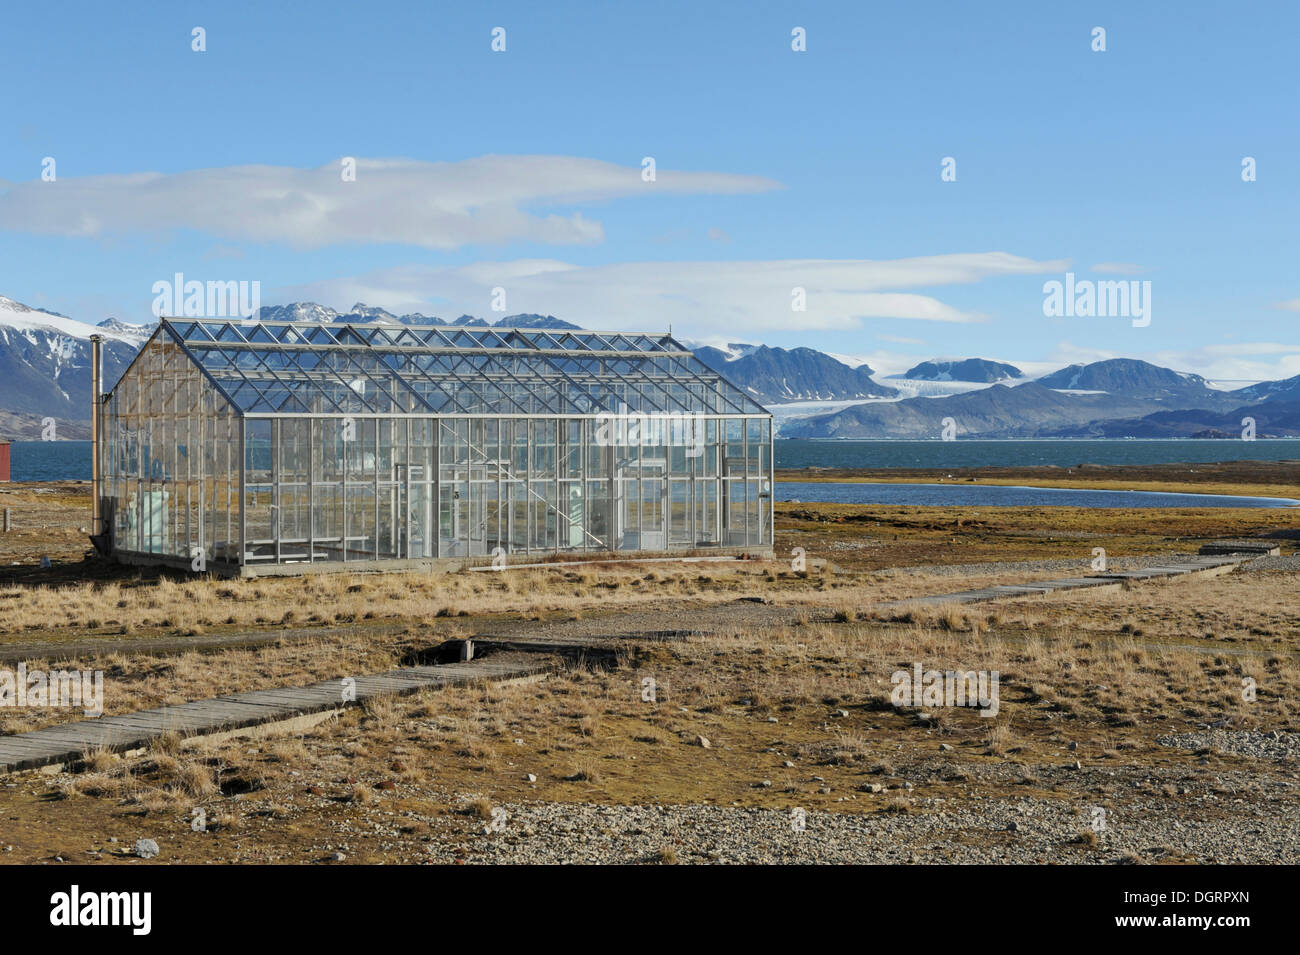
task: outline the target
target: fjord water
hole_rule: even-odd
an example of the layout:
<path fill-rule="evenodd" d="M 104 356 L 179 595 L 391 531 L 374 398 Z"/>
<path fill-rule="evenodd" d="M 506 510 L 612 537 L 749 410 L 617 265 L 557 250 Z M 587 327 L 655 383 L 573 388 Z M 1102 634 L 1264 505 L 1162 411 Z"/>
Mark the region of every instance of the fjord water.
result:
<path fill-rule="evenodd" d="M 1189 464 L 1237 460 L 1300 461 L 1300 439 L 1244 441 L 1216 440 L 1138 440 L 950 441 L 929 440 L 833 441 L 777 440 L 774 445 L 777 468 L 960 468 L 990 466 L 1057 466 L 1070 469 L 1084 463 L 1103 465 L 1145 465 L 1185 462 Z M 890 504 L 998 506 L 1167 507 L 1290 506 L 1297 502 L 1286 499 L 1117 491 L 1087 491 L 964 484 L 892 484 L 800 482 L 777 482 L 776 499 L 787 500 Z M 90 441 L 24 441 L 12 445 L 12 479 L 18 481 L 90 480 Z M 1300 499 L 1300 466 L 1296 465 L 1297 495 Z"/>
<path fill-rule="evenodd" d="M 1300 506 L 1300 499 L 1132 491 L 1047 488 L 970 484 L 882 484 L 865 482 L 776 482 L 777 501 L 819 502 L 888 505 L 947 506 L 1013 506 L 1017 507 L 1064 506 L 1093 508 L 1280 507 Z"/>
<path fill-rule="evenodd" d="M 1239 460 L 1296 461 L 1296 481 L 1300 485 L 1300 439 L 1218 440 L 1171 439 L 1161 440 L 881 440 L 851 441 L 779 440 L 775 440 L 775 461 L 778 469 L 815 468 L 945 468 L 1054 466 L 1072 468 L 1084 464 L 1116 466 L 1222 462 Z"/>
<path fill-rule="evenodd" d="M 777 468 L 960 468 L 1054 466 L 1069 470 L 1084 464 L 1115 466 L 1125 465 L 1194 464 L 1243 460 L 1295 462 L 1294 475 L 1300 499 L 1300 439 L 1244 440 L 972 440 L 962 441 L 916 440 L 842 441 L 777 440 L 774 444 Z M 901 505 L 1139 507 L 1288 507 L 1300 504 L 1300 500 L 1220 495 L 1017 487 L 970 484 L 876 484 L 860 482 L 778 482 L 776 486 L 776 500 Z"/>
<path fill-rule="evenodd" d="M 11 448 L 11 480 L 17 481 L 91 480 L 91 441 L 13 441 Z"/>

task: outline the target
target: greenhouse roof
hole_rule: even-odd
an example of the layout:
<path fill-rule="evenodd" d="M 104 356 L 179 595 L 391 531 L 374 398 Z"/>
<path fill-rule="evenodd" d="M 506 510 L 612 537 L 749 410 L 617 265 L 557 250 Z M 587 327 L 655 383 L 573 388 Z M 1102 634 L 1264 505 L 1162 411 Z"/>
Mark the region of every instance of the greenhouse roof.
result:
<path fill-rule="evenodd" d="M 768 414 L 755 400 L 716 373 L 670 336 L 560 329 L 514 329 L 478 326 L 414 326 L 371 323 L 307 323 L 164 319 L 154 340 L 170 336 L 204 372 L 237 411 L 250 415 L 356 414 L 441 415 L 594 415 L 604 413 L 735 415 Z"/>

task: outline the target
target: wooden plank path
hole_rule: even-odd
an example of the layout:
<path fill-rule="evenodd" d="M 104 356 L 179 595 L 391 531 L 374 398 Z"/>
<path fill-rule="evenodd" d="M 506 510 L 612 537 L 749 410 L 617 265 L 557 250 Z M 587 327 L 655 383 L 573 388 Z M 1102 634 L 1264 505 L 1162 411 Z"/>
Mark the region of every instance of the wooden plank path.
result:
<path fill-rule="evenodd" d="M 1213 556 L 1205 555 L 1174 560 L 1160 565 L 1121 571 L 1101 572 L 1095 575 L 1039 581 L 1018 585 L 1004 585 L 888 602 L 879 606 L 887 609 L 973 603 L 1025 596 L 1033 596 L 1095 587 L 1120 586 L 1127 580 L 1138 581 L 1179 576 L 1196 573 L 1212 573 L 1225 572 L 1250 559 L 1250 556 Z"/>
<path fill-rule="evenodd" d="M 545 661 L 528 660 L 495 661 L 488 659 L 434 666 L 418 666 L 355 677 L 355 699 L 344 700 L 344 681 L 335 679 L 307 686 L 249 691 L 131 713 L 56 725 L 17 735 L 0 736 L 0 773 L 76 761 L 88 750 L 102 747 L 118 751 L 137 750 L 167 733 L 176 732 L 186 737 L 270 723 L 358 704 L 374 698 L 409 694 L 423 689 L 527 677 L 551 669 Z"/>
<path fill-rule="evenodd" d="M 1260 556 L 1278 556 L 1281 552 L 1280 545 L 1268 540 L 1222 540 L 1209 542 L 1201 546 L 1199 553 L 1203 555 L 1237 555 Z"/>
<path fill-rule="evenodd" d="M 78 760 L 87 750 L 102 747 L 120 751 L 138 749 L 167 733 L 198 735 L 271 723 L 360 703 L 381 696 L 410 694 L 424 688 L 525 677 L 550 669 L 544 660 L 486 660 L 426 666 L 414 666 L 355 678 L 355 700 L 343 700 L 343 681 L 333 680 L 306 686 L 250 691 L 149 710 L 47 727 L 23 734 L 0 737 L 0 773 Z M 1229 555 L 1206 554 L 1172 559 L 1162 564 L 1127 570 L 984 588 L 888 602 L 877 606 L 891 608 L 962 604 L 1110 586 L 1121 586 L 1124 582 L 1226 572 L 1258 555 L 1242 548 Z M 548 637 L 548 653 L 594 648 L 602 642 L 617 642 L 620 634 L 603 637 Z M 496 649 L 538 649 L 525 639 L 485 637 L 480 642 L 496 645 Z M 685 639 L 685 631 L 656 634 L 621 635 L 623 639 Z"/>

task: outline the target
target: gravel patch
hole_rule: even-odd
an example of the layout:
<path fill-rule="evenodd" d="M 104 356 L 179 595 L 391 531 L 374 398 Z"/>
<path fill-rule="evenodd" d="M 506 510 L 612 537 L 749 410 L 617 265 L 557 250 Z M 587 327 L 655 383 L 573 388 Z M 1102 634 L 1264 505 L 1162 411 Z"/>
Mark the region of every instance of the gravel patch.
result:
<path fill-rule="evenodd" d="M 1252 559 L 1242 565 L 1243 569 L 1251 572 L 1266 571 L 1280 571 L 1294 573 L 1300 573 L 1300 553 L 1290 555 L 1261 557 Z"/>
<path fill-rule="evenodd" d="M 1257 758 L 1296 761 L 1300 756 L 1300 733 L 1241 731 L 1232 731 L 1224 729 L 1214 729 L 1201 732 L 1175 734 L 1157 737 L 1157 742 L 1163 745 L 1192 750 L 1212 749 L 1225 754 Z"/>
<path fill-rule="evenodd" d="M 506 805 L 505 827 L 461 846 L 466 861 L 487 863 L 610 864 L 673 861 L 688 863 L 757 864 L 1041 863 L 1046 861 L 1101 864 L 1172 861 L 1293 864 L 1300 860 L 1300 808 L 1258 804 L 1235 806 L 1230 813 L 1194 819 L 1171 815 L 1166 806 L 1138 801 L 1112 812 L 1084 804 L 1027 798 L 983 803 L 976 808 L 951 806 L 942 799 L 921 800 L 913 811 L 854 814 L 708 806 L 621 806 L 548 803 Z"/>

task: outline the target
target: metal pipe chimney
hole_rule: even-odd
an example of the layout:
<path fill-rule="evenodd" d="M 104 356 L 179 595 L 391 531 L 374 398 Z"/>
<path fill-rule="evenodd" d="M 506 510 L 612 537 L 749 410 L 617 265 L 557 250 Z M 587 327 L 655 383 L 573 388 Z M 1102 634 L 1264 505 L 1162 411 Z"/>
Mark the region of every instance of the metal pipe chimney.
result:
<path fill-rule="evenodd" d="M 91 426 L 92 448 L 92 533 L 96 538 L 103 534 L 102 517 L 100 451 L 101 438 L 100 431 L 101 393 L 101 350 L 102 336 L 93 333 L 90 337 L 91 346 L 92 378 L 92 415 Z"/>

